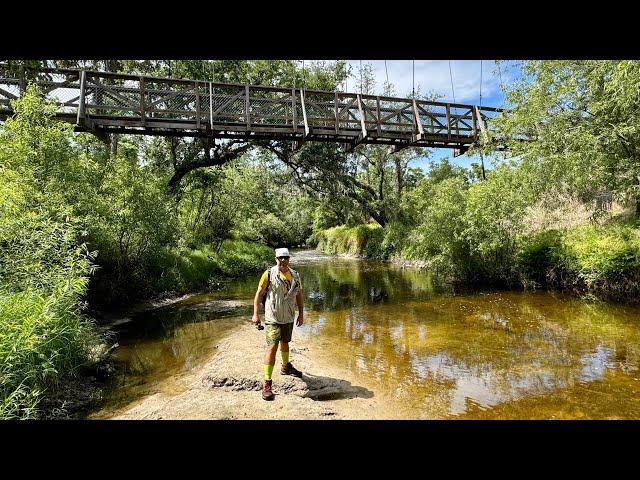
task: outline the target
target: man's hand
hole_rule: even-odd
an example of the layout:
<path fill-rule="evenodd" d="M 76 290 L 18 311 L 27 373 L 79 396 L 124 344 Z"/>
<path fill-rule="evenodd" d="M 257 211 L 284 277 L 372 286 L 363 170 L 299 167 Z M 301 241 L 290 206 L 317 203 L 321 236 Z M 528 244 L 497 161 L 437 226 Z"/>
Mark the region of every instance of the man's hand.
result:
<path fill-rule="evenodd" d="M 255 326 L 256 325 L 260 323 L 259 314 L 255 313 L 254 313 L 252 318 L 252 322 Z"/>
<path fill-rule="evenodd" d="M 297 318 L 296 322 L 296 326 L 300 326 L 303 325 L 304 319 L 303 320 L 303 315 L 304 314 L 300 313 Z"/>

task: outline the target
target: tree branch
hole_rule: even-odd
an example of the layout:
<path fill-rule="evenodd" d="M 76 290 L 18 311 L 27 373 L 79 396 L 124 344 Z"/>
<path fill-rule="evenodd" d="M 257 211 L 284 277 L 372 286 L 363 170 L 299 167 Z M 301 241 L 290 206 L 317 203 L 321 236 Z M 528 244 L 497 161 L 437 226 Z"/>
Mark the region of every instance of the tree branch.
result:
<path fill-rule="evenodd" d="M 205 151 L 203 155 L 199 157 L 195 157 L 183 162 L 179 165 L 174 164 L 174 173 L 168 184 L 168 189 L 170 193 L 175 193 L 181 180 L 186 174 L 195 169 L 219 165 L 222 165 L 240 156 L 254 146 L 250 143 L 244 143 L 241 147 L 234 149 L 231 148 L 239 142 L 233 141 L 223 146 L 215 145 L 213 157 L 209 154 L 209 149 L 205 147 Z"/>

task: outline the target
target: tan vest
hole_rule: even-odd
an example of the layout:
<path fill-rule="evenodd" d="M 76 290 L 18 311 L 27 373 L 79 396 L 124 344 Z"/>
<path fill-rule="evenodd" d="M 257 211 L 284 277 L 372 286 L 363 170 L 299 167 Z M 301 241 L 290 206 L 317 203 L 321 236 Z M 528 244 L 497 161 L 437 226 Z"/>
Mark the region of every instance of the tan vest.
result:
<path fill-rule="evenodd" d="M 296 296 L 300 290 L 299 277 L 298 273 L 289 267 L 292 278 L 292 287 L 289 291 L 284 283 L 279 277 L 278 273 L 279 269 L 277 265 L 270 269 L 269 274 L 269 283 L 266 294 L 267 298 L 265 304 L 265 324 L 285 324 L 292 323 L 295 319 L 295 314 L 297 309 Z"/>

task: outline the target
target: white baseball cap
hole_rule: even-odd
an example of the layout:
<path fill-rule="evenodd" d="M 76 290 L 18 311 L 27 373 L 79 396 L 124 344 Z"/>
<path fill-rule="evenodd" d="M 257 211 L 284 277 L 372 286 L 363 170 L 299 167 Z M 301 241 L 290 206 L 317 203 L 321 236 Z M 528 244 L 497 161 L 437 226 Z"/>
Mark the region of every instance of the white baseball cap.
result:
<path fill-rule="evenodd" d="M 286 256 L 289 257 L 290 255 L 289 250 L 286 248 L 278 248 L 276 249 L 275 250 L 275 256 L 278 257 Z"/>

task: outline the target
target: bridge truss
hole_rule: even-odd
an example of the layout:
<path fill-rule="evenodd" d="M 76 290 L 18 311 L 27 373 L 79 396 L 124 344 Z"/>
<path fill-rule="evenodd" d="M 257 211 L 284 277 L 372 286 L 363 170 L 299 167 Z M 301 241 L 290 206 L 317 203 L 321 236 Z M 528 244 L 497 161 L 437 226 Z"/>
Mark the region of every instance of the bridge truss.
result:
<path fill-rule="evenodd" d="M 97 134 L 112 133 L 254 140 L 279 140 L 295 142 L 299 145 L 306 141 L 344 142 L 351 149 L 361 143 L 390 145 L 397 150 L 410 146 L 449 148 L 464 151 L 474 144 L 487 142 L 491 119 L 501 112 L 498 108 L 413 99 L 300 89 L 163 78 L 69 69 L 40 69 L 33 79 L 47 98 L 57 104 L 56 118 L 75 124 L 75 131 L 89 131 Z M 6 67 L 0 66 L 0 120 L 13 114 L 10 101 L 23 93 L 27 83 L 24 75 L 12 74 Z"/>

